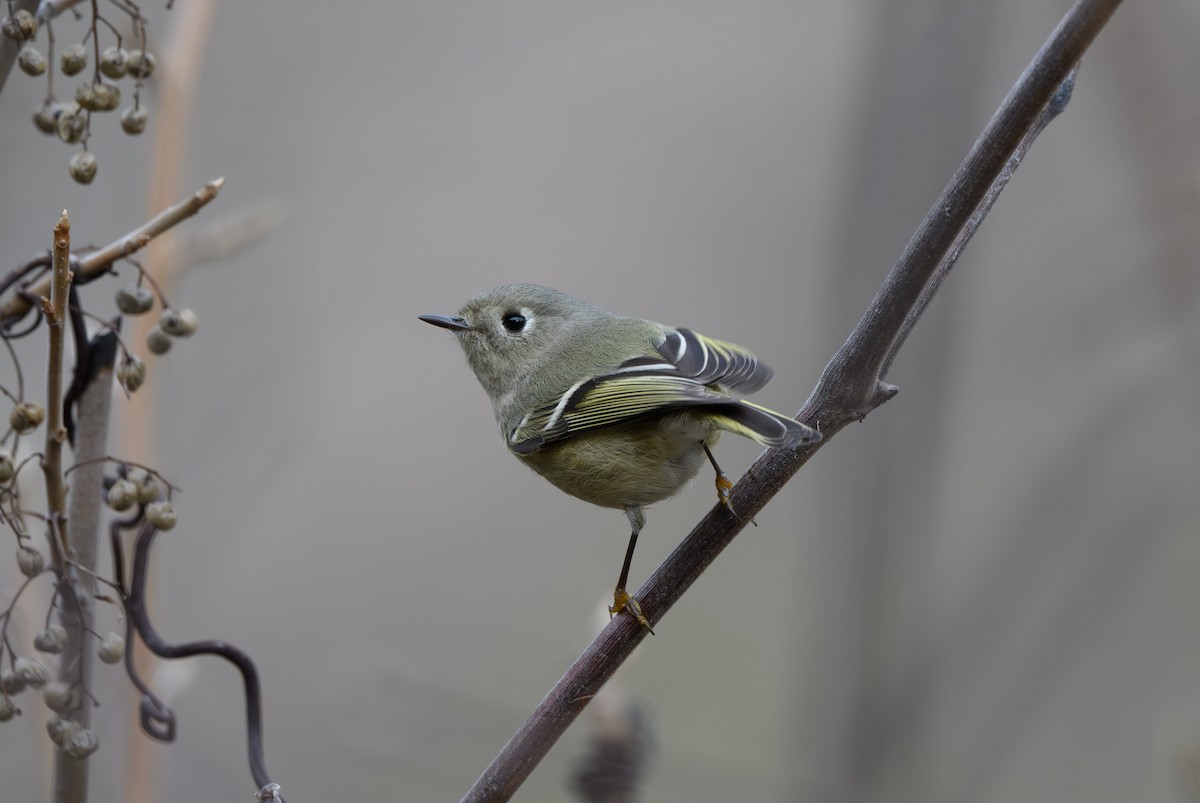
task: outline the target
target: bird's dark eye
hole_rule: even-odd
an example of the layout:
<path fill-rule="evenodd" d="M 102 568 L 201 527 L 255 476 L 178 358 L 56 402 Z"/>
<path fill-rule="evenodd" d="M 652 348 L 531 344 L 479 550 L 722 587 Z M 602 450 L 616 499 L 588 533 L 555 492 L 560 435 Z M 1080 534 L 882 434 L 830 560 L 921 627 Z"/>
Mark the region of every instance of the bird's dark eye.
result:
<path fill-rule="evenodd" d="M 512 333 L 516 333 L 521 331 L 525 328 L 527 321 L 526 317 L 518 313 L 507 313 L 502 320 L 502 324 L 506 330 Z"/>

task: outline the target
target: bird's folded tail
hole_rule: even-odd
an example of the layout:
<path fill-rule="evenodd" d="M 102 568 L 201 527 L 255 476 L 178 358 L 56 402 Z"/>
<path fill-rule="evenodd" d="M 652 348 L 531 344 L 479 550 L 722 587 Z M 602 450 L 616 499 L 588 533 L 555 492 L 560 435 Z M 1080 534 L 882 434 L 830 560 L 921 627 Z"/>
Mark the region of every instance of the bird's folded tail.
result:
<path fill-rule="evenodd" d="M 820 432 L 791 418 L 744 400 L 739 400 L 715 406 L 704 411 L 715 423 L 723 429 L 748 438 L 766 447 L 779 448 L 793 448 L 820 441 L 822 436 Z"/>

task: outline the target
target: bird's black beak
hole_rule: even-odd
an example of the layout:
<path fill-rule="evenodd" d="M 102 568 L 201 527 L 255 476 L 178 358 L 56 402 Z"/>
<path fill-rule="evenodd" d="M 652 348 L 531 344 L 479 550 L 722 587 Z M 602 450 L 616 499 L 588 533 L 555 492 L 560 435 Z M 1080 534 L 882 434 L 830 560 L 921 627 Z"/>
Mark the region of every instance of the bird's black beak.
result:
<path fill-rule="evenodd" d="M 429 315 L 419 315 L 419 319 L 436 326 L 457 332 L 468 330 L 470 326 L 465 319 L 459 316 Z"/>

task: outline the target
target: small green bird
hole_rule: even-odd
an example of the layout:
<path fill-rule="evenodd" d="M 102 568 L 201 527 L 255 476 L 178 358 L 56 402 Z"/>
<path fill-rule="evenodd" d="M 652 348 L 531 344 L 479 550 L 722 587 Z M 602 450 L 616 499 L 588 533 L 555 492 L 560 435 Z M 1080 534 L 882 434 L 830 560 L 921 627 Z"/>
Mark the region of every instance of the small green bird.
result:
<path fill-rule="evenodd" d="M 650 628 L 639 604 L 625 590 L 633 553 L 645 519 L 644 506 L 674 495 L 696 474 L 706 457 L 715 469 L 719 500 L 733 513 L 728 492 L 733 485 L 714 460 L 711 449 L 722 431 L 734 432 L 768 447 L 793 448 L 821 440 L 821 433 L 789 417 L 730 395 L 729 391 L 750 393 L 768 384 L 773 371 L 744 348 L 684 329 L 617 315 L 552 289 L 527 283 L 497 286 L 467 301 L 455 316 L 423 315 L 420 319 L 455 333 L 478 380 L 490 398 L 499 428 L 510 451 L 529 467 L 568 494 L 600 506 L 625 510 L 632 531 L 610 612 L 614 615 L 627 608 L 645 627 Z"/>

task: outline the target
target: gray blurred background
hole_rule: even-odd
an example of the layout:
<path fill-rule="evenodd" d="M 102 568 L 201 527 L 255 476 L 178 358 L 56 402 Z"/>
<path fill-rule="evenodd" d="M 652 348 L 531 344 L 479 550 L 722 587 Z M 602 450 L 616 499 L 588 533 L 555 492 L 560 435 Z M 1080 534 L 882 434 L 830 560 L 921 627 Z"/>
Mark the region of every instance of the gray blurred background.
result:
<path fill-rule="evenodd" d="M 451 337 L 416 320 L 502 281 L 540 281 L 619 312 L 691 327 L 751 347 L 778 372 L 757 402 L 795 411 L 988 117 L 1068 6 L 1067 2 L 387 3 L 311 6 L 266 0 L 218 8 L 189 123 L 179 196 L 222 174 L 226 189 L 184 232 L 267 204 L 287 217 L 257 244 L 187 272 L 173 299 L 198 310 L 200 334 L 149 364 L 155 415 L 124 422 L 110 449 L 118 455 L 134 432 L 153 445 L 154 463 L 179 486 L 180 526 L 157 546 L 155 623 L 168 639 L 222 637 L 252 652 L 265 678 L 267 767 L 292 801 L 457 800 L 594 633 L 626 544 L 625 516 L 565 497 L 506 455 L 485 399 Z M 669 615 L 618 681 L 622 699 L 642 705 L 656 742 L 645 801 L 1200 801 L 1200 331 L 1197 314 L 1200 238 L 1200 11 L 1194 3 L 1149 0 L 1124 6 L 1085 59 L 1072 106 L 1043 136 L 892 368 L 901 395 L 824 448 Z M 160 747 L 129 731 L 135 703 L 118 668 L 99 667 L 94 800 L 250 800 L 239 683 L 229 667 L 209 658 L 155 671 L 181 719 L 177 743 Z M 96 184 L 82 189 L 66 176 L 70 150 L 28 123 L 45 85 L 14 73 L 0 98 L 0 228 L 5 270 L 48 246 L 58 211 L 69 208 L 76 243 L 105 243 L 146 218 L 153 131 L 134 141 L 101 119 L 91 146 L 101 162 Z M 26 697 L 25 716 L 0 728 L 0 776 L 5 801 L 48 800 L 44 709 Z M 636 587 L 714 501 L 709 479 L 652 509 L 632 573 Z M 593 722 L 585 713 L 516 798 L 561 802 Z M 738 475 L 758 450 L 728 437 L 717 454 Z M 153 8 L 150 35 L 168 43 L 182 11 Z M 88 307 L 109 316 L 114 280 L 85 288 Z M 55 32 L 69 42 L 84 26 L 64 18 Z M 39 376 L 40 336 L 24 367 Z"/>

